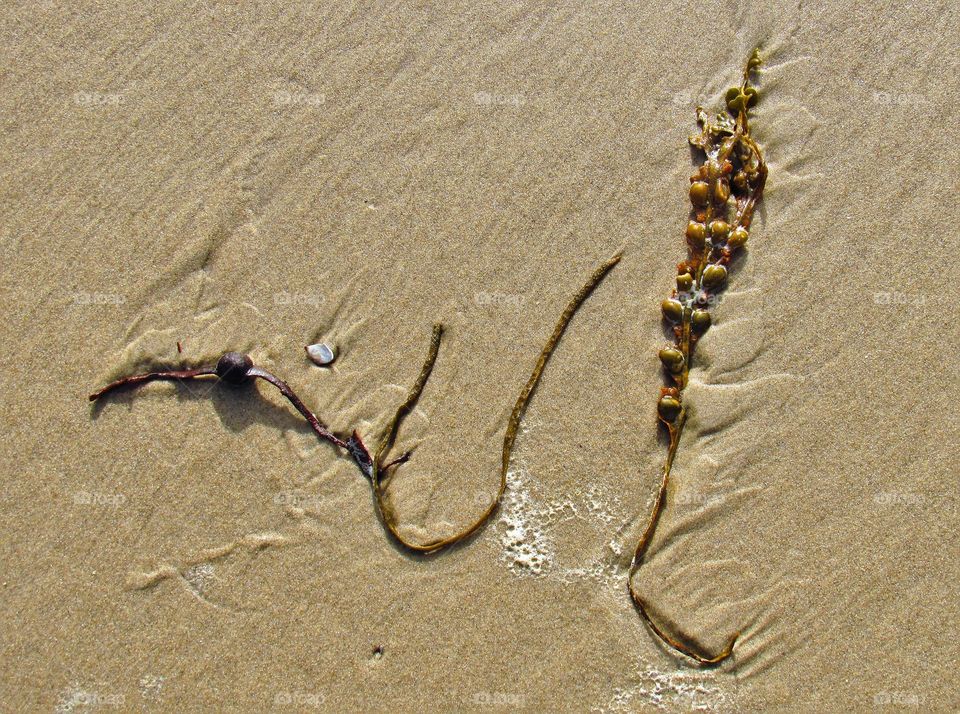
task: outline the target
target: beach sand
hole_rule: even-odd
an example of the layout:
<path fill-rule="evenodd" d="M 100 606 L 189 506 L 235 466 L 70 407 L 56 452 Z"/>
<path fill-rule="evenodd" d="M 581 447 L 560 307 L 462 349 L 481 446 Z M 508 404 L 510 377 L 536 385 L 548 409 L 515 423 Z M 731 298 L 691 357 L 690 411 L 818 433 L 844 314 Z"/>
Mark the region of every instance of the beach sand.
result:
<path fill-rule="evenodd" d="M 423 3 L 71 5 L 37 1 L 3 8 L 2 257 L 3 522 L 0 710 L 156 710 L 639 711 L 958 711 L 958 434 L 957 204 L 958 9 L 953 3 L 831 2 L 821 3 Z M 746 250 L 698 352 L 671 498 L 637 583 L 661 619 L 714 651 L 741 630 L 732 660 L 704 671 L 663 648 L 644 626 L 626 593 L 629 556 L 651 509 L 666 448 L 655 419 L 664 333 L 658 308 L 683 257 L 695 105 L 716 110 L 756 44 L 766 59 L 752 126 L 770 164 L 769 184 Z M 214 382 L 150 385 L 91 406 L 85 397 L 111 379 L 155 365 L 210 364 L 225 350 L 242 350 L 287 380 L 332 429 L 375 443 L 418 375 L 435 321 L 447 329 L 428 388 L 400 432 L 396 452 L 417 447 L 392 480 L 391 496 L 411 538 L 453 533 L 478 515 L 496 491 L 506 419 L 563 307 L 596 267 L 621 248 L 625 256 L 573 318 L 522 421 L 505 501 L 493 520 L 470 542 L 425 559 L 398 550 L 376 517 L 369 482 L 267 385 L 236 389 Z M 302 346 L 325 340 L 340 353 L 331 370 L 309 364 Z"/>

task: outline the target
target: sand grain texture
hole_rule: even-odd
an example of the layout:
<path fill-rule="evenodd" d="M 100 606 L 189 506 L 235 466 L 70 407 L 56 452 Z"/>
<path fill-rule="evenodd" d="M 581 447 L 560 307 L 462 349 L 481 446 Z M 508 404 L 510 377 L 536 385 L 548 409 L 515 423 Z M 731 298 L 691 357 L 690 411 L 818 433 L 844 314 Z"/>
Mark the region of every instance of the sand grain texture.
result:
<path fill-rule="evenodd" d="M 71 6 L 50 2 L 8 4 L 0 13 L 2 320 L 3 512 L 0 708 L 5 710 L 214 709 L 673 711 L 957 711 L 958 624 L 958 291 L 952 259 L 958 253 L 958 11 L 953 3 L 831 3 L 370 3 L 237 5 L 205 2 Z M 659 648 L 629 603 L 625 561 L 653 500 L 664 447 L 654 424 L 662 332 L 658 307 L 682 255 L 694 104 L 718 104 L 756 43 L 768 51 L 754 133 L 769 158 L 770 180 L 747 253 L 734 271 L 686 393 L 694 409 L 675 468 L 675 489 L 639 580 L 656 610 L 715 648 L 742 628 L 733 662 L 703 673 Z M 626 256 L 571 322 L 523 419 L 506 503 L 496 520 L 466 545 L 424 560 L 397 551 L 376 521 L 368 483 L 266 386 L 238 391 L 213 383 L 155 384 L 90 407 L 85 396 L 112 378 L 151 366 L 210 363 L 226 349 L 241 350 L 289 381 L 332 428 L 377 437 L 416 377 L 435 321 L 448 329 L 434 373 L 396 448 L 418 447 L 391 489 L 413 535 L 457 530 L 481 510 L 497 488 L 500 446 L 510 408 L 563 307 L 593 269 L 622 246 Z M 331 370 L 310 365 L 302 347 L 322 340 L 338 350 Z"/>

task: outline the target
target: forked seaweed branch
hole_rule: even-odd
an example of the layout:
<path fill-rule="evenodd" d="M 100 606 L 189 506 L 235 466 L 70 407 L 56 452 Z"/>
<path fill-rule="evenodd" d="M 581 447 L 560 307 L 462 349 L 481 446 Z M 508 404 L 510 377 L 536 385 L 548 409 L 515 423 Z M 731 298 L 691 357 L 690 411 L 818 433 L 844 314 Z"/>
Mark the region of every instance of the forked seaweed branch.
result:
<path fill-rule="evenodd" d="M 597 268 L 567 305 L 537 360 L 532 373 L 517 399 L 507 423 L 503 443 L 499 487 L 489 506 L 468 526 L 452 536 L 440 537 L 424 542 L 415 542 L 402 535 L 398 518 L 389 497 L 388 486 L 392 476 L 391 470 L 410 459 L 411 452 L 406 452 L 394 460 L 384 463 L 395 442 L 403 420 L 416 406 L 436 363 L 443 334 L 441 323 L 434 326 L 428 354 L 418 377 L 405 400 L 396 411 L 372 457 L 357 431 L 347 437 L 339 436 L 317 417 L 285 382 L 271 373 L 255 365 L 248 355 L 236 352 L 227 352 L 211 367 L 149 372 L 117 379 L 89 396 L 89 401 L 96 401 L 117 390 L 140 385 L 153 381 L 181 381 L 215 377 L 227 384 L 237 386 L 261 379 L 275 386 L 306 420 L 317 435 L 347 453 L 371 482 L 378 514 L 386 529 L 397 543 L 415 553 L 431 554 L 464 540 L 479 530 L 497 510 L 506 489 L 510 458 L 522 417 L 547 364 L 575 312 L 623 255 L 618 253 Z"/>
<path fill-rule="evenodd" d="M 317 417 L 285 382 L 268 371 L 256 366 L 248 355 L 237 352 L 227 352 L 221 356 L 215 366 L 178 370 L 156 371 L 120 378 L 102 388 L 88 397 L 90 401 L 96 401 L 115 391 L 155 381 L 181 381 L 214 377 L 229 385 L 238 386 L 259 378 L 275 386 L 306 420 L 320 438 L 347 452 L 366 476 L 370 477 L 372 460 L 357 431 L 348 437 L 338 436 L 331 431 L 328 426 Z"/>
<path fill-rule="evenodd" d="M 668 451 L 662 467 L 661 482 L 648 522 L 636 546 L 629 573 L 629 591 L 639 613 L 658 638 L 677 651 L 703 665 L 716 665 L 730 656 L 739 633 L 735 633 L 719 653 L 710 655 L 685 634 L 673 634 L 651 617 L 647 603 L 634 585 L 634 576 L 641 566 L 668 498 L 670 474 L 687 418 L 687 406 L 683 399 L 695 346 L 713 322 L 709 309 L 726 285 L 729 264 L 746 243 L 754 211 L 762 195 L 767 175 L 767 169 L 761 150 L 750 134 L 749 109 L 757 100 L 757 90 L 750 84 L 751 76 L 761 65 L 759 50 L 754 50 L 746 65 L 740 85 L 730 88 L 725 96 L 728 113 L 711 118 L 701 107 L 697 107 L 697 120 L 701 132 L 689 138 L 690 144 L 703 153 L 703 163 L 691 178 L 689 194 L 692 205 L 691 218 L 686 229 L 689 258 L 678 264 L 676 287 L 661 305 L 664 318 L 672 328 L 675 344 L 659 350 L 659 357 L 668 376 L 669 385 L 661 388 L 657 409 L 659 422 L 666 429 L 669 439 Z"/>

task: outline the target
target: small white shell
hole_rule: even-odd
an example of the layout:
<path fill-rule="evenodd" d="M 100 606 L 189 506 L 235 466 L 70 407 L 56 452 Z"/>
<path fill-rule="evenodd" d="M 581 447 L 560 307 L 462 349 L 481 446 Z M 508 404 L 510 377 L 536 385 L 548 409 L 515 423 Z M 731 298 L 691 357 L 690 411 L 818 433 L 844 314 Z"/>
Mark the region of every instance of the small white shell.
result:
<path fill-rule="evenodd" d="M 309 358 L 316 364 L 320 366 L 329 366 L 336 358 L 336 354 L 333 348 L 322 343 L 306 346 L 305 349 Z"/>

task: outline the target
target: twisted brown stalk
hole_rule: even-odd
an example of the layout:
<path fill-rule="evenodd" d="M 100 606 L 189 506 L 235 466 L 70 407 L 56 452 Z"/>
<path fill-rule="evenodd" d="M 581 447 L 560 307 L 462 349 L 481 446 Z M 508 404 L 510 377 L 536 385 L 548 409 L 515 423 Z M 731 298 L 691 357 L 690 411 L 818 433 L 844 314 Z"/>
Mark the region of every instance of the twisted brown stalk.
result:
<path fill-rule="evenodd" d="M 179 381 L 214 376 L 231 385 L 239 385 L 256 378 L 263 379 L 277 388 L 293 405 L 307 421 L 318 436 L 340 448 L 346 450 L 367 477 L 371 476 L 371 457 L 356 431 L 350 437 L 343 439 L 332 432 L 303 402 L 285 382 L 269 372 L 254 365 L 251 358 L 245 354 L 234 352 L 227 352 L 221 357 L 215 367 L 180 370 L 157 371 L 121 378 L 109 384 L 89 396 L 89 401 L 95 401 L 118 389 L 139 385 L 152 381 Z"/>
<path fill-rule="evenodd" d="M 471 524 L 454 535 L 420 543 L 409 540 L 400 533 L 398 519 L 386 493 L 389 477 L 386 472 L 394 464 L 406 460 L 409 452 L 390 464 L 380 466 L 382 460 L 392 448 L 402 421 L 414 408 L 426 384 L 438 355 L 443 329 L 439 323 L 434 327 L 429 351 L 419 376 L 408 396 L 398 409 L 375 453 L 371 478 L 378 512 L 387 530 L 398 543 L 409 550 L 424 554 L 430 554 L 462 541 L 477 532 L 497 510 L 505 492 L 510 458 L 522 416 L 549 360 L 574 313 L 611 269 L 620 261 L 622 254 L 617 253 L 598 268 L 567 305 L 542 351 L 528 380 L 517 399 L 507 424 L 502 447 L 502 458 L 498 490 L 490 504 Z"/>
<path fill-rule="evenodd" d="M 746 242 L 754 210 L 761 197 L 767 174 L 767 168 L 759 147 L 750 135 L 748 111 L 758 94 L 750 84 L 750 74 L 761 65 L 756 49 L 747 63 L 740 86 L 727 90 L 726 101 L 730 117 L 720 114 L 712 121 L 699 106 L 697 112 L 701 133 L 690 138 L 691 144 L 704 152 L 705 162 L 691 178 L 690 197 L 693 205 L 692 218 L 685 230 L 691 257 L 678 265 L 677 287 L 662 304 L 663 316 L 673 326 L 675 345 L 660 350 L 659 356 L 673 384 L 662 388 L 658 404 L 658 418 L 668 431 L 669 441 L 668 453 L 663 466 L 661 484 L 647 525 L 636 547 L 629 574 L 629 591 L 639 613 L 657 637 L 677 651 L 703 665 L 715 665 L 729 657 L 740 632 L 735 633 L 724 648 L 715 655 L 707 654 L 686 635 L 673 635 L 651 618 L 647 604 L 634 585 L 634 576 L 640 568 L 666 502 L 671 469 L 687 417 L 687 408 L 680 397 L 689 380 L 689 368 L 696 343 L 712 323 L 709 307 L 726 284 L 727 268 L 733 256 Z"/>

